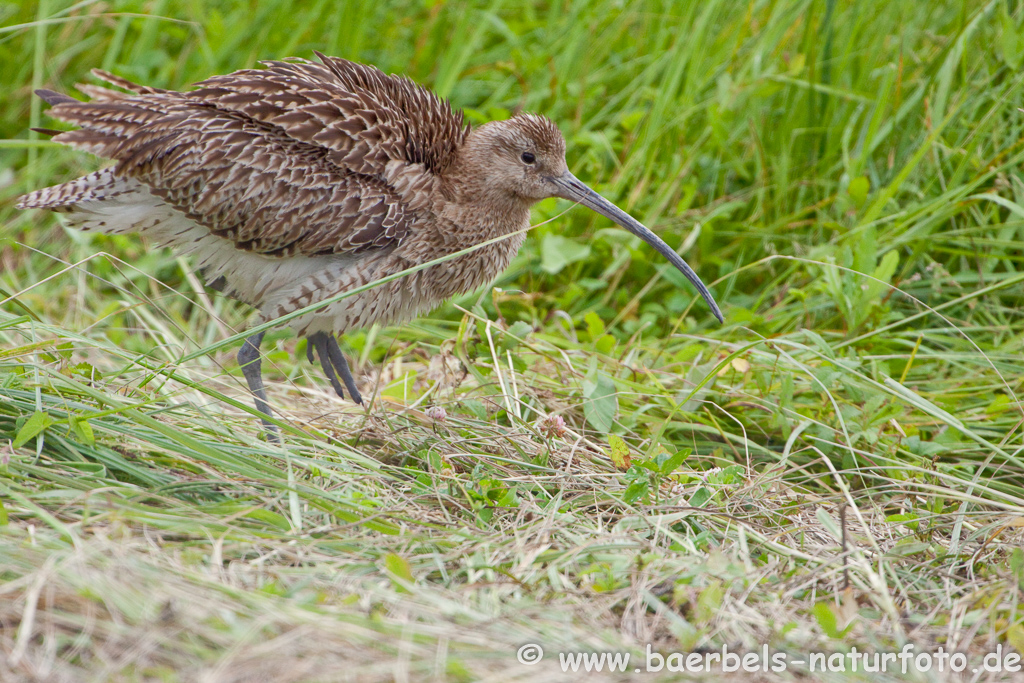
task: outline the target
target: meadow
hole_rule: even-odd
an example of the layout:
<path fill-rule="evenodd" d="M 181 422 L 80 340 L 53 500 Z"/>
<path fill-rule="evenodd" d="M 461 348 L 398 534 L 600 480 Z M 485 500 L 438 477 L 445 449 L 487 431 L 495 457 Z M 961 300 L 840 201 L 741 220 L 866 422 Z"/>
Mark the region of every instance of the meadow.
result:
<path fill-rule="evenodd" d="M 1024 320 L 1024 70 L 1024 4 L 1020 0 L 905 2 L 882 0 L 629 0 L 328 2 L 324 0 L 46 0 L 0 4 L 0 675 L 3 681 L 467 681 L 678 680 L 678 672 L 643 672 L 649 653 L 770 650 L 803 661 L 810 652 L 961 652 L 975 669 L 989 651 L 1024 651 Z M 284 423 L 284 446 L 266 443 L 235 357 L 253 312 L 205 287 L 187 260 L 133 237 L 84 234 L 62 227 L 54 215 L 13 209 L 19 194 L 94 170 L 103 162 L 53 143 L 28 128 L 55 126 L 33 88 L 72 93 L 95 66 L 147 85 L 180 89 L 209 76 L 315 50 L 368 63 L 430 86 L 479 123 L 524 110 L 548 115 L 565 133 L 572 172 L 662 236 L 708 282 L 727 318 L 720 326 L 680 276 L 642 242 L 586 210 L 552 199 L 538 205 L 526 247 L 493 286 L 458 298 L 406 326 L 366 329 L 342 338 L 368 406 L 339 400 L 290 332 L 270 331 L 263 347 L 271 401 Z M 557 653 L 631 653 L 628 672 L 564 672 Z M 809 680 L 951 680 L 941 673 L 865 673 L 862 668 Z M 791 680 L 808 670 L 795 664 L 786 671 L 747 673 L 746 680 Z M 971 680 L 1008 680 L 1020 674 L 980 671 Z"/>

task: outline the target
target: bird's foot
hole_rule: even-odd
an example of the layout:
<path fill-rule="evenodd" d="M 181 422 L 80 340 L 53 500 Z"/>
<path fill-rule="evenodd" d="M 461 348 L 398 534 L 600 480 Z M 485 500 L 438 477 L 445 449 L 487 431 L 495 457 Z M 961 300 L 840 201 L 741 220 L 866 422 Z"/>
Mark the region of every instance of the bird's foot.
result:
<path fill-rule="evenodd" d="M 314 357 L 314 349 L 319 357 L 321 366 L 326 376 L 339 397 L 345 398 L 342 383 L 347 390 L 352 401 L 358 404 L 362 404 L 361 395 L 357 388 L 346 359 L 341 351 L 336 338 L 331 334 L 324 332 L 318 332 L 307 336 L 307 357 L 311 363 L 315 362 Z"/>

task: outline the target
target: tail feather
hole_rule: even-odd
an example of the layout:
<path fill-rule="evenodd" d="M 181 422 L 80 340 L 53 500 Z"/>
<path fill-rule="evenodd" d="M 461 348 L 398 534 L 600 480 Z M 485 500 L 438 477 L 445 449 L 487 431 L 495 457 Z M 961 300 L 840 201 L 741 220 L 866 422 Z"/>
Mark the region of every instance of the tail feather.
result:
<path fill-rule="evenodd" d="M 89 97 L 89 101 L 94 102 L 96 101 L 105 102 L 122 100 L 133 96 L 129 93 L 127 93 L 102 86 L 90 84 L 77 84 L 76 89 Z"/>
<path fill-rule="evenodd" d="M 52 106 L 67 103 L 76 103 L 79 101 L 69 96 L 46 89 L 38 89 L 34 91 L 36 95 Z"/>
<path fill-rule="evenodd" d="M 17 205 L 18 209 L 45 209 L 63 214 L 65 225 L 87 231 L 93 230 L 110 234 L 144 233 L 159 243 L 170 242 L 184 229 L 191 230 L 195 225 L 176 212 L 137 180 L 116 176 L 113 168 L 107 168 L 59 185 L 41 189 L 21 197 Z"/>
<path fill-rule="evenodd" d="M 96 78 L 121 88 L 137 94 L 149 94 L 171 92 L 163 89 L 140 85 L 106 71 L 99 69 L 92 69 L 91 72 Z"/>
<path fill-rule="evenodd" d="M 92 73 L 101 80 L 128 91 L 124 92 L 96 85 L 82 84 L 78 86 L 83 93 L 90 97 L 92 101 L 81 101 L 67 95 L 44 89 L 35 90 L 36 95 L 52 106 L 48 113 L 53 118 L 81 126 L 76 131 L 44 131 L 55 136 L 56 141 L 108 158 L 113 156 L 122 141 L 141 126 L 160 118 L 166 114 L 166 105 L 154 104 L 135 95 L 149 95 L 174 92 L 166 90 L 139 85 L 125 79 L 95 68 Z"/>
<path fill-rule="evenodd" d="M 137 181 L 131 181 L 114 177 L 113 169 L 107 168 L 59 185 L 40 189 L 20 197 L 16 206 L 19 209 L 45 209 L 59 211 L 67 211 L 77 204 L 99 201 L 115 197 L 128 191 L 130 185 L 138 185 Z"/>

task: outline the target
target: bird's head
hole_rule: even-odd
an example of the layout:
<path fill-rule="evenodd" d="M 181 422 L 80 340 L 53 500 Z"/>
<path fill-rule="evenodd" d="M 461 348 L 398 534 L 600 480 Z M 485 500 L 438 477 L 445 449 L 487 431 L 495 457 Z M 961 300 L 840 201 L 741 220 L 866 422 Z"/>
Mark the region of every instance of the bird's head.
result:
<path fill-rule="evenodd" d="M 467 151 L 471 153 L 489 192 L 507 194 L 530 204 L 555 195 L 548 179 L 560 176 L 568 171 L 565 159 L 566 144 L 562 134 L 552 121 L 544 117 L 530 114 L 519 114 L 507 120 L 490 122 L 472 130 L 466 142 Z"/>
<path fill-rule="evenodd" d="M 472 130 L 465 143 L 465 159 L 472 168 L 477 187 L 487 196 L 528 205 L 550 197 L 564 198 L 592 209 L 644 240 L 686 276 L 709 305 L 714 315 L 720 322 L 724 320 L 720 310 L 706 286 L 680 256 L 654 233 L 580 181 L 568 170 L 565 158 L 566 143 L 557 126 L 547 118 L 531 114 L 519 114 L 507 120 L 490 122 Z"/>

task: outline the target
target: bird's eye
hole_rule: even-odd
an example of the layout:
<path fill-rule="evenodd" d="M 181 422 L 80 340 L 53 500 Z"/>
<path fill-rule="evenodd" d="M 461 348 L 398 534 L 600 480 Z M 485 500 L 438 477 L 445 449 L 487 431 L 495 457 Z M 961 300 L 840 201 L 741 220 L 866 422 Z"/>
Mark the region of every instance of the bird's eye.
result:
<path fill-rule="evenodd" d="M 533 164 L 535 161 L 535 155 L 530 152 L 523 152 L 521 156 L 522 161 L 527 164 Z"/>

